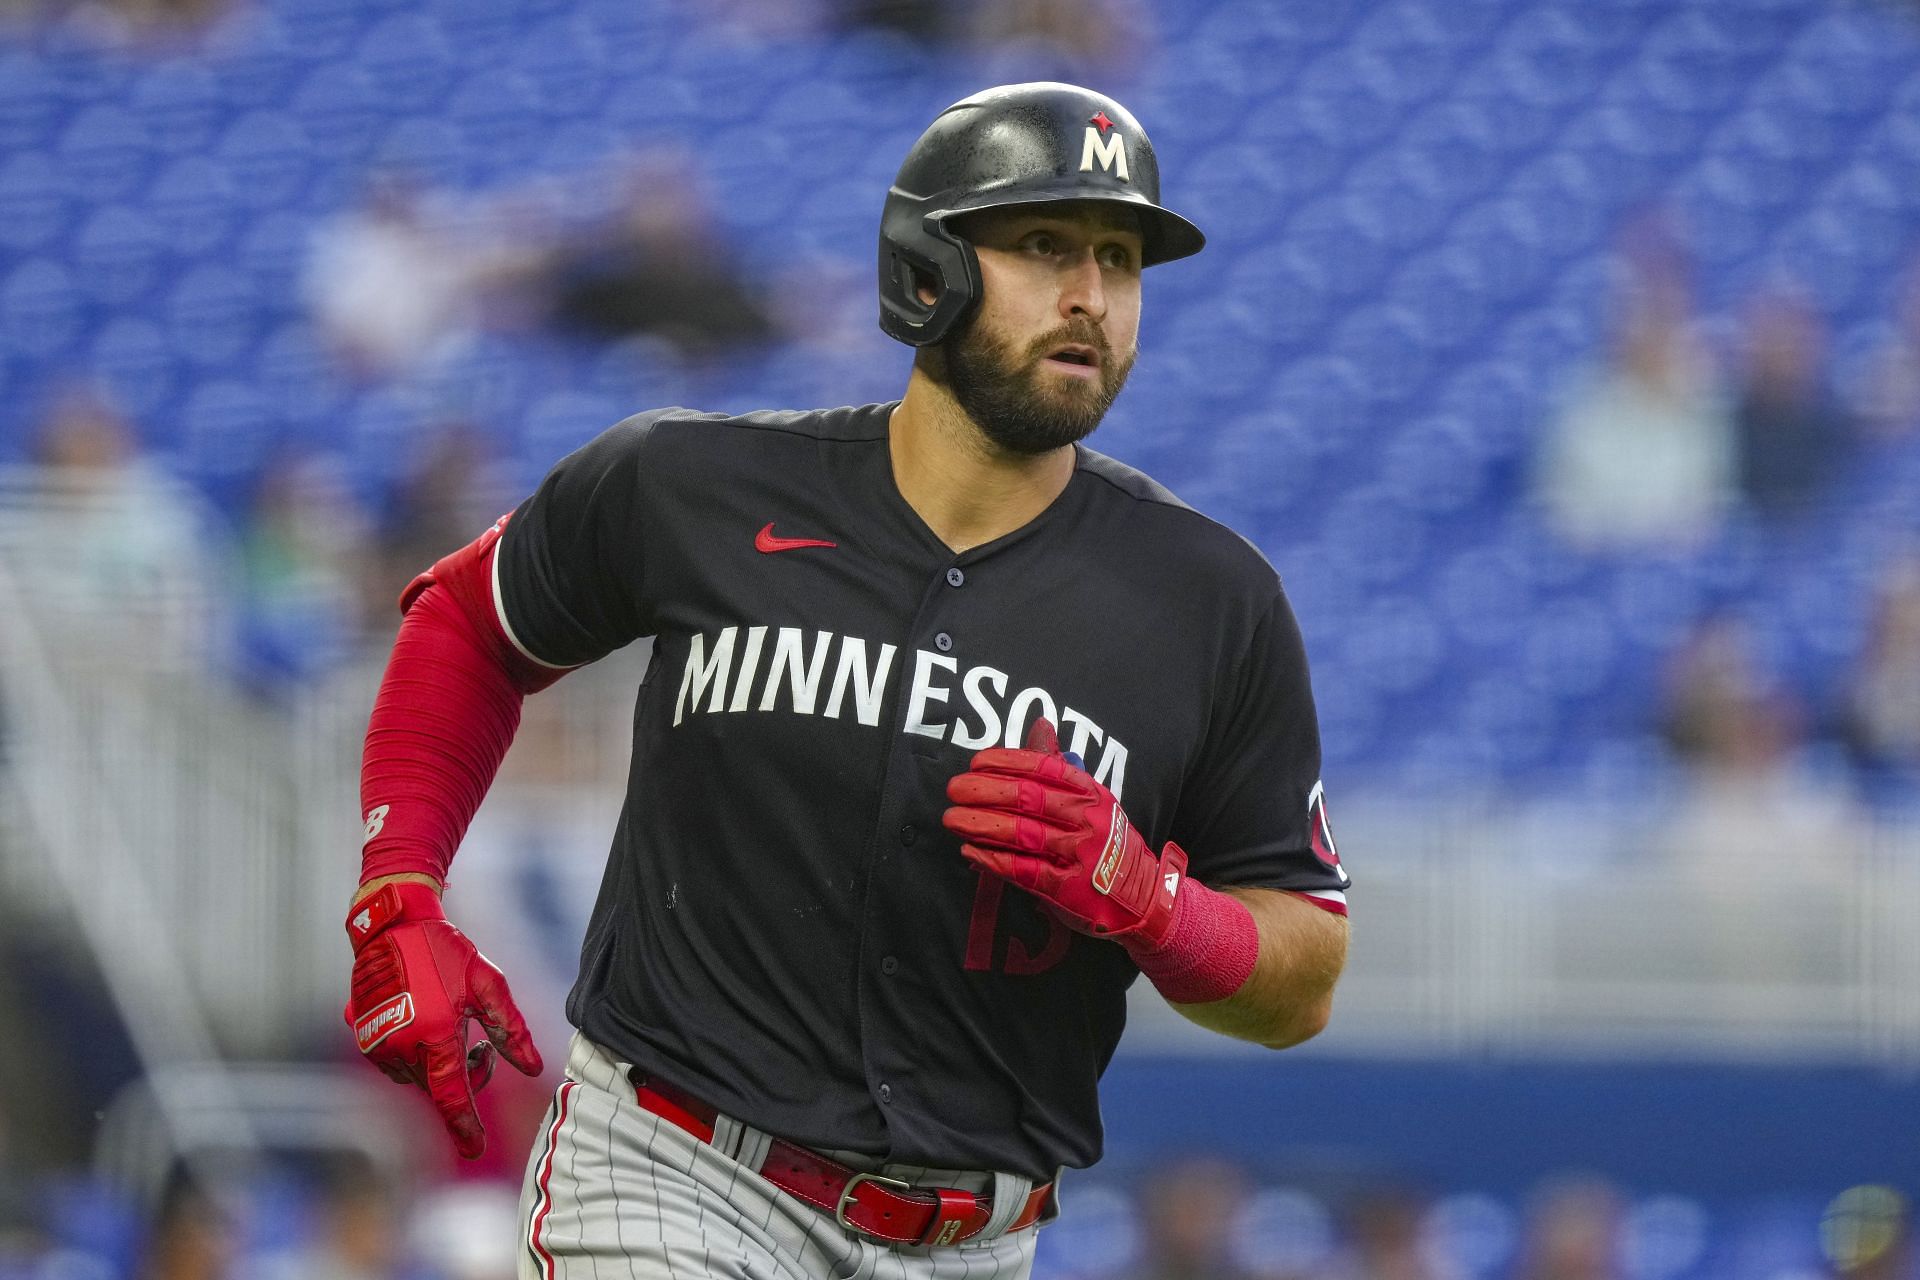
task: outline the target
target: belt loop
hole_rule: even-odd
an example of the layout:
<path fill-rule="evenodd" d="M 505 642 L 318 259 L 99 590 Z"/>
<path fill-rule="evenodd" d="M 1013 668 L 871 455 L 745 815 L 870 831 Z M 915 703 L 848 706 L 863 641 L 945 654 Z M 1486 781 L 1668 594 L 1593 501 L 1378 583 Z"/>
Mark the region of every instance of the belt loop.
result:
<path fill-rule="evenodd" d="M 759 1173 L 767 1160 L 772 1141 L 771 1135 L 745 1124 L 741 1124 L 737 1141 L 738 1150 L 734 1158 L 744 1168 L 751 1172 Z"/>
<path fill-rule="evenodd" d="M 715 1116 L 710 1144 L 721 1154 L 729 1158 L 735 1157 L 746 1127 L 733 1117 L 723 1114 Z"/>
<path fill-rule="evenodd" d="M 979 1234 L 979 1238 L 996 1238 L 1003 1235 L 1025 1206 L 1034 1184 L 1031 1179 L 1012 1173 L 995 1171 L 993 1177 L 993 1207 L 987 1222 Z"/>

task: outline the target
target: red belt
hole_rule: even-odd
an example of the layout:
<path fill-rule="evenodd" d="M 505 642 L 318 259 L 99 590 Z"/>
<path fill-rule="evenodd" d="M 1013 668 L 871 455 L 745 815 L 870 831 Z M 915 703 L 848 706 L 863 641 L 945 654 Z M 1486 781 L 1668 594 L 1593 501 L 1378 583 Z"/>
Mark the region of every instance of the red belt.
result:
<path fill-rule="evenodd" d="M 982 1231 L 992 1215 L 993 1198 L 951 1188 L 915 1189 L 905 1182 L 851 1169 L 814 1151 L 772 1137 L 766 1157 L 757 1172 L 778 1188 L 832 1215 L 843 1226 L 870 1237 L 892 1244 L 947 1245 L 966 1240 Z M 636 1076 L 636 1098 L 643 1109 L 672 1122 L 710 1145 L 718 1111 L 666 1082 Z M 1051 1190 L 1051 1183 L 1036 1186 L 1006 1231 L 1018 1230 L 1037 1222 Z"/>

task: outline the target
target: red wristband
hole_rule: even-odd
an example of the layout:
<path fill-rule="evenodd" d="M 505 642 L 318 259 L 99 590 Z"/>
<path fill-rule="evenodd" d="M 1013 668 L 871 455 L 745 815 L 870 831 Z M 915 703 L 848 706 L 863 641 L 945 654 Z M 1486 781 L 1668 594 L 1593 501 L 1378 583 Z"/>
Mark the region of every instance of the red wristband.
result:
<path fill-rule="evenodd" d="M 1163 941 L 1157 947 L 1127 947 L 1136 964 L 1168 1001 L 1181 1004 L 1202 1004 L 1224 999 L 1239 991 L 1253 972 L 1259 951 L 1258 926 L 1250 910 L 1235 897 L 1211 889 L 1189 877 L 1180 886 L 1173 907 L 1173 920 Z"/>

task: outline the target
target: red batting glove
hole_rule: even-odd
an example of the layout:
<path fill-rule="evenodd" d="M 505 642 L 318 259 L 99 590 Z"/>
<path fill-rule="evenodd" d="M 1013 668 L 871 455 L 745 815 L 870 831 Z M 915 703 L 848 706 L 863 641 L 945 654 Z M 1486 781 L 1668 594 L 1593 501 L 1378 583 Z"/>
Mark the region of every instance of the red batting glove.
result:
<path fill-rule="evenodd" d="M 1173 929 L 1175 896 L 1185 881 L 1186 855 L 1171 841 L 1157 859 L 1127 818 L 1113 793 L 1061 753 L 1054 728 L 1044 717 L 1030 731 L 1025 750 L 989 748 L 974 755 L 969 771 L 951 778 L 946 792 L 956 806 L 943 812 L 942 823 L 963 839 L 962 854 L 976 867 L 1004 878 L 1051 904 L 1064 922 L 1080 932 L 1120 941 L 1130 949 L 1159 949 Z"/>
<path fill-rule="evenodd" d="M 446 917 L 437 894 L 425 884 L 389 883 L 352 906 L 346 927 L 355 952 L 350 1001 L 343 1012 L 363 1054 L 393 1080 L 419 1086 L 428 1093 L 464 1158 L 475 1159 L 485 1150 L 485 1133 L 473 1100 L 492 1075 L 494 1050 L 525 1075 L 539 1076 L 543 1063 L 503 976 Z M 488 1039 L 467 1046 L 469 1019 L 478 1020 Z"/>

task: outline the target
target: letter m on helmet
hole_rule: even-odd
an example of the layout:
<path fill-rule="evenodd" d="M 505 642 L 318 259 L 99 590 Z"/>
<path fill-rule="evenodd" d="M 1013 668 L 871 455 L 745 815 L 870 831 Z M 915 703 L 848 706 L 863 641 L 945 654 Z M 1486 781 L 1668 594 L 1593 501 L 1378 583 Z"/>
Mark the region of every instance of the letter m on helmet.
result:
<path fill-rule="evenodd" d="M 1085 130 L 1083 152 L 1079 168 L 1081 172 L 1093 172 L 1097 160 L 1101 170 L 1113 172 L 1120 181 L 1130 181 L 1123 137 L 1117 130 L 1103 138 L 1096 127 L 1089 125 Z"/>

